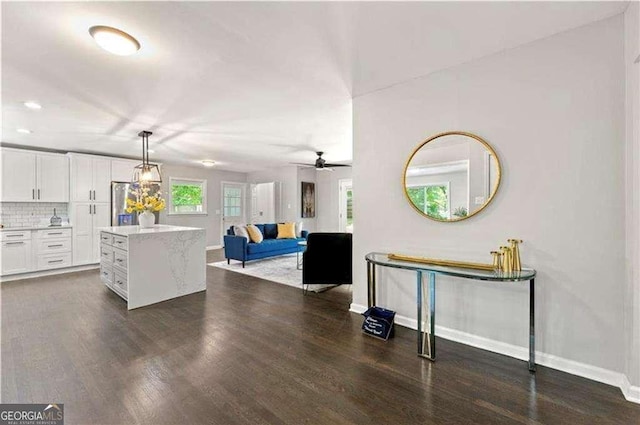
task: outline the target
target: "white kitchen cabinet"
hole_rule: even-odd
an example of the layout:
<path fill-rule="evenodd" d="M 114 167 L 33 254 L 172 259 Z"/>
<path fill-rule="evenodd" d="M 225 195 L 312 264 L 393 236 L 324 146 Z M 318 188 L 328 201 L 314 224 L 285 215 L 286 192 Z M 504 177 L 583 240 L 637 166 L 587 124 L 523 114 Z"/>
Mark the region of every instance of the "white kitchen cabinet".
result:
<path fill-rule="evenodd" d="M 28 272 L 33 270 L 32 259 L 31 240 L 3 240 L 1 247 L 1 275 L 5 275 Z"/>
<path fill-rule="evenodd" d="M 71 218 L 73 225 L 73 265 L 80 265 L 98 263 L 100 260 L 100 233 L 97 229 L 101 227 L 106 227 L 110 225 L 110 208 L 109 204 L 101 203 L 73 203 L 71 206 Z"/>
<path fill-rule="evenodd" d="M 36 156 L 37 172 L 37 200 L 43 202 L 69 202 L 69 159 L 65 156 L 57 154 L 39 154 Z"/>
<path fill-rule="evenodd" d="M 69 153 L 71 178 L 71 202 L 110 202 L 111 170 L 111 160 L 108 158 L 89 155 Z"/>
<path fill-rule="evenodd" d="M 68 159 L 65 155 L 8 148 L 2 148 L 0 152 L 2 159 L 2 202 L 68 202 L 69 178 L 69 167 Z"/>
<path fill-rule="evenodd" d="M 123 182 L 130 182 L 132 179 L 134 168 L 141 162 L 134 160 L 115 159 L 111 161 L 111 177 L 112 181 Z"/>

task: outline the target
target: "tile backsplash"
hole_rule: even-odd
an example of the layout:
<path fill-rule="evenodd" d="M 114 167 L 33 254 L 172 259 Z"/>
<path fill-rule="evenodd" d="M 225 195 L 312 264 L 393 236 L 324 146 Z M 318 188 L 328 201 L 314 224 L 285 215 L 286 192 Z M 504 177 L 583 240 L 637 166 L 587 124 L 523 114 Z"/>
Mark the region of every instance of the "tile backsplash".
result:
<path fill-rule="evenodd" d="M 68 221 L 68 203 L 47 203 L 41 202 L 39 203 L 5 202 L 0 203 L 0 204 L 0 222 L 5 228 L 12 227 L 23 227 L 30 226 L 47 225 L 50 219 L 53 215 L 53 209 L 56 208 L 56 214 L 64 220 L 62 221 Z"/>

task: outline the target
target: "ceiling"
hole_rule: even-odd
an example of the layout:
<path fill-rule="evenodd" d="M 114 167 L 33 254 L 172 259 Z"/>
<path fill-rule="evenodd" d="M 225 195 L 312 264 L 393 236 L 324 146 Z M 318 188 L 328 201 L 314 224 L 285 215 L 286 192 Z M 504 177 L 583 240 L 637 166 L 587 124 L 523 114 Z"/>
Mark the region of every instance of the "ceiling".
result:
<path fill-rule="evenodd" d="M 136 133 L 144 129 L 154 131 L 150 139 L 153 160 L 189 164 L 205 159 L 215 159 L 217 168 L 244 172 L 295 162 L 313 162 L 319 149 L 328 163 L 351 161 L 351 99 L 429 73 L 624 12 L 625 2 L 554 2 L 544 3 L 486 2 L 360 3 L 322 2 L 315 3 L 257 2 L 2 2 L 2 143 L 7 144 L 138 157 L 141 143 Z M 108 25 L 127 31 L 143 44 L 139 53 L 126 57 L 114 56 L 98 48 L 86 31 L 93 25 Z M 44 106 L 40 111 L 27 110 L 21 103 L 34 99 Z M 16 128 L 29 128 L 33 134 L 17 134 Z"/>

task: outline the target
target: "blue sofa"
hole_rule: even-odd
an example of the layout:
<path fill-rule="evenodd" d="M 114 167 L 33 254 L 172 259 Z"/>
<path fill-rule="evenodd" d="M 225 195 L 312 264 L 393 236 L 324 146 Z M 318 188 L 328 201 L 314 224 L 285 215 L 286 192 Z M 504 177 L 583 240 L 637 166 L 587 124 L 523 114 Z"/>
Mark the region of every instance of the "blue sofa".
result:
<path fill-rule="evenodd" d="M 264 240 L 260 243 L 248 242 L 245 237 L 235 235 L 232 226 L 227 231 L 227 235 L 224 236 L 224 243 L 225 257 L 229 264 L 231 259 L 241 261 L 244 269 L 245 262 L 253 260 L 297 252 L 300 248 L 298 242 L 306 240 L 308 232 L 304 230 L 300 233 L 302 237 L 294 239 L 277 239 L 277 224 L 272 223 L 270 224 L 256 224 L 264 236 Z"/>

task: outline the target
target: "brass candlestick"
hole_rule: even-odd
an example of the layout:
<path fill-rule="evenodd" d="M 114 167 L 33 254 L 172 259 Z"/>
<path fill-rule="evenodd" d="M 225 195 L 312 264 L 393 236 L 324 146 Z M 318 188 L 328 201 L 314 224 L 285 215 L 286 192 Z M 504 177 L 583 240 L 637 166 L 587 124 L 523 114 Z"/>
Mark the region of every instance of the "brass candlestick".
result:
<path fill-rule="evenodd" d="M 511 252 L 510 248 L 505 246 L 501 246 L 500 248 L 502 255 L 502 271 L 506 273 L 511 273 L 513 270 L 513 264 Z"/>
<path fill-rule="evenodd" d="M 511 249 L 513 258 L 513 270 L 516 271 L 520 271 L 522 270 L 519 249 L 519 244 L 523 242 L 522 240 L 516 239 L 508 239 L 507 241 L 512 244 L 511 245 Z"/>
<path fill-rule="evenodd" d="M 501 269 L 501 253 L 497 251 L 491 251 L 490 254 L 492 255 L 493 259 L 493 266 L 496 271 L 500 271 Z"/>

